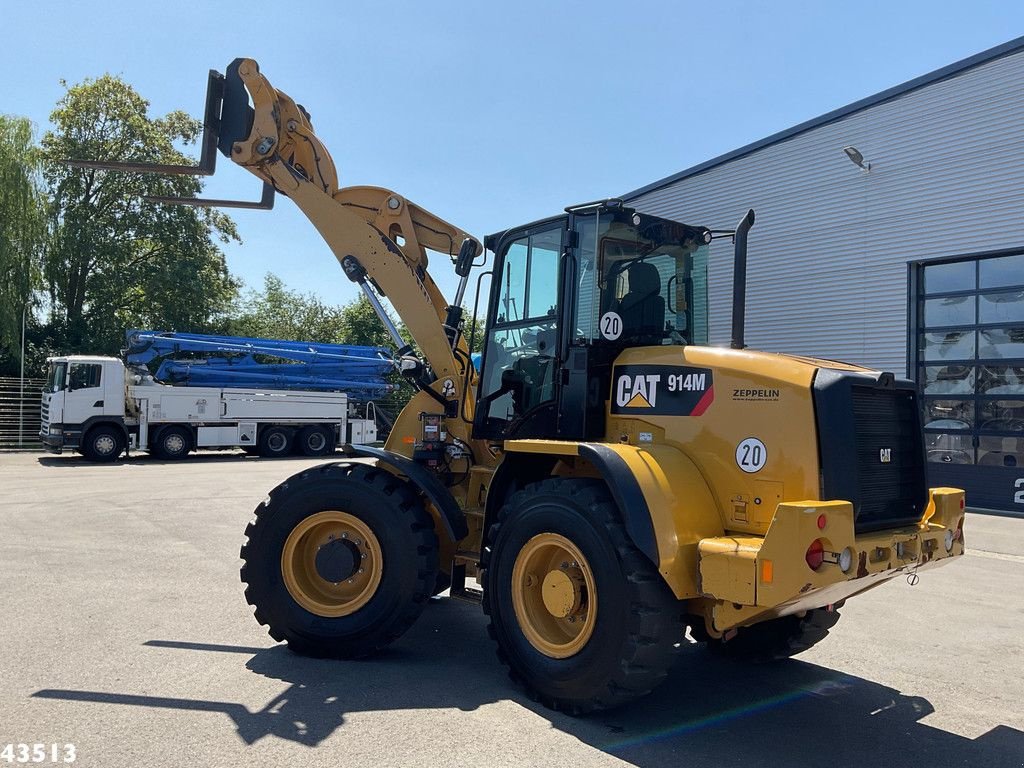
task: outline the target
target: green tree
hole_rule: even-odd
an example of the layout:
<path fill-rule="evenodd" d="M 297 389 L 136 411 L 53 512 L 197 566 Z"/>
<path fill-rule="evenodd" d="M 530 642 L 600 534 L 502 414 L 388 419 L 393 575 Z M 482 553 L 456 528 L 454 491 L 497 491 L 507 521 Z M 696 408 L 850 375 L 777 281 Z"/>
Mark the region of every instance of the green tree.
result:
<path fill-rule="evenodd" d="M 263 290 L 249 290 L 236 305 L 235 313 L 228 323 L 228 332 L 237 335 L 325 343 L 342 343 L 345 327 L 341 308 L 326 304 L 312 294 L 304 294 L 287 288 L 281 279 L 272 273 L 265 275 Z"/>
<path fill-rule="evenodd" d="M 0 373 L 16 374 L 20 367 L 20 346 L 23 318 L 28 325 L 34 325 L 35 290 L 39 287 L 41 261 L 46 232 L 46 202 L 39 175 L 38 154 L 34 145 L 31 124 L 27 118 L 0 115 Z"/>
<path fill-rule="evenodd" d="M 394 343 L 370 304 L 362 295 L 345 305 L 339 306 L 327 304 L 313 294 L 305 294 L 288 288 L 278 276 L 269 273 L 265 276 L 263 290 L 249 290 L 236 305 L 236 311 L 227 324 L 228 332 L 237 335 L 327 343 L 336 343 L 394 348 Z"/>
<path fill-rule="evenodd" d="M 63 161 L 74 158 L 181 164 L 195 162 L 176 148 L 176 143 L 193 144 L 200 133 L 201 124 L 179 110 L 157 119 L 148 116 L 149 103 L 121 79 L 108 75 L 69 87 L 50 117 L 55 129 L 42 138 L 43 173 L 52 193 L 51 241 L 44 260 L 45 285 L 49 300 L 51 332 L 64 351 L 114 352 L 121 346 L 125 328 L 143 326 L 192 331 L 208 330 L 223 321 L 237 293 L 238 283 L 229 275 L 218 243 L 238 239 L 233 221 L 221 212 L 210 209 L 154 204 L 143 199 L 150 195 L 192 197 L 201 191 L 201 183 L 196 177 L 116 172 L 68 167 Z"/>
<path fill-rule="evenodd" d="M 346 343 L 390 348 L 394 349 L 395 343 L 368 300 L 361 293 L 356 299 L 343 307 L 342 312 L 342 318 L 344 325 L 344 336 Z M 397 326 L 402 336 L 406 341 L 410 340 L 409 334 L 402 323 L 398 321 Z"/>

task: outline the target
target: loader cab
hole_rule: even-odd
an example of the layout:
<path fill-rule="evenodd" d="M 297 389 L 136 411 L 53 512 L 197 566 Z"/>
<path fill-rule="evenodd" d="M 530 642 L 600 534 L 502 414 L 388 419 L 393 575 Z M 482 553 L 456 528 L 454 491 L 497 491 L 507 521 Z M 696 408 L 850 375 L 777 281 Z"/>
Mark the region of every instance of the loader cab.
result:
<path fill-rule="evenodd" d="M 613 361 L 626 347 L 707 344 L 707 260 L 711 231 L 643 214 L 612 200 L 566 209 L 566 214 L 487 237 L 487 246 L 495 255 L 474 437 L 493 440 L 528 438 L 579 440 L 602 437 Z"/>

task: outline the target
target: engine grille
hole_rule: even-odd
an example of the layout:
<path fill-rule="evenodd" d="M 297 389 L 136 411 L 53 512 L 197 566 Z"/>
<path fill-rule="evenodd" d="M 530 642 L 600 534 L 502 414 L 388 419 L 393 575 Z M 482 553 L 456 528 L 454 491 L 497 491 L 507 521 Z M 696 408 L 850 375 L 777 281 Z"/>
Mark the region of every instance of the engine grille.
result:
<path fill-rule="evenodd" d="M 41 432 L 44 432 L 48 430 L 49 420 L 49 411 L 48 402 L 45 400 L 41 402 L 40 409 Z"/>
<path fill-rule="evenodd" d="M 926 468 L 916 391 L 910 382 L 895 380 L 891 374 L 875 374 L 819 369 L 814 382 L 814 396 L 819 442 L 823 500 L 850 500 L 855 510 L 855 529 L 858 533 L 913 524 L 921 520 L 927 500 Z"/>
<path fill-rule="evenodd" d="M 859 508 L 856 518 L 856 529 L 873 530 L 920 520 L 926 500 L 925 464 L 915 392 L 909 390 L 873 388 L 854 386 L 851 390 L 855 430 L 856 461 L 859 490 Z"/>

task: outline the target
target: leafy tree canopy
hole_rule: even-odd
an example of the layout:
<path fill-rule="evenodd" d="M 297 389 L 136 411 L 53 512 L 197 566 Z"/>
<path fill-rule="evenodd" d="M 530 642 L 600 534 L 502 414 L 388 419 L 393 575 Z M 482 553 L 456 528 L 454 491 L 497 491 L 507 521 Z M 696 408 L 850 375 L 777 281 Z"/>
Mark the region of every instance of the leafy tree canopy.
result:
<path fill-rule="evenodd" d="M 46 232 L 46 200 L 38 170 L 38 154 L 33 143 L 32 128 L 29 119 L 0 115 L 0 365 L 16 370 L 19 365 L 21 329 L 24 311 L 27 322 L 35 321 L 31 311 L 35 303 L 34 291 L 39 286 L 41 261 Z"/>
<path fill-rule="evenodd" d="M 200 123 L 179 110 L 158 118 L 148 116 L 148 102 L 120 78 L 107 75 L 69 87 L 50 117 L 55 128 L 42 138 L 43 175 L 51 190 L 51 237 L 43 267 L 53 335 L 63 351 L 115 352 L 122 343 L 124 328 L 143 326 L 203 331 L 221 322 L 237 293 L 238 283 L 229 275 L 218 243 L 238 239 L 232 219 L 217 210 L 155 204 L 144 200 L 148 195 L 196 196 L 202 185 L 196 177 L 114 172 L 70 167 L 63 162 L 72 158 L 187 164 L 195 162 L 176 148 L 176 143 L 193 144 L 201 131 Z"/>

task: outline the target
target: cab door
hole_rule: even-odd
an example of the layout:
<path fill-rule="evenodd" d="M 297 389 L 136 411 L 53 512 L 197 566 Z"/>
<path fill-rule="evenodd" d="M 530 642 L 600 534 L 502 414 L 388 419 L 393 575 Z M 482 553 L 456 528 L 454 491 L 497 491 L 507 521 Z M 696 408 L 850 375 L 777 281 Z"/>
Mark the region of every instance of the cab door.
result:
<path fill-rule="evenodd" d="M 492 285 L 474 436 L 481 439 L 543 438 L 557 436 L 559 388 L 561 384 L 562 302 L 566 222 L 565 217 L 506 234 L 499 243 Z"/>
<path fill-rule="evenodd" d="M 88 421 L 90 417 L 104 415 L 105 395 L 103 384 L 103 367 L 100 363 L 71 361 L 69 368 L 67 388 L 64 399 L 64 412 L 63 419 L 66 424 L 81 425 Z"/>

